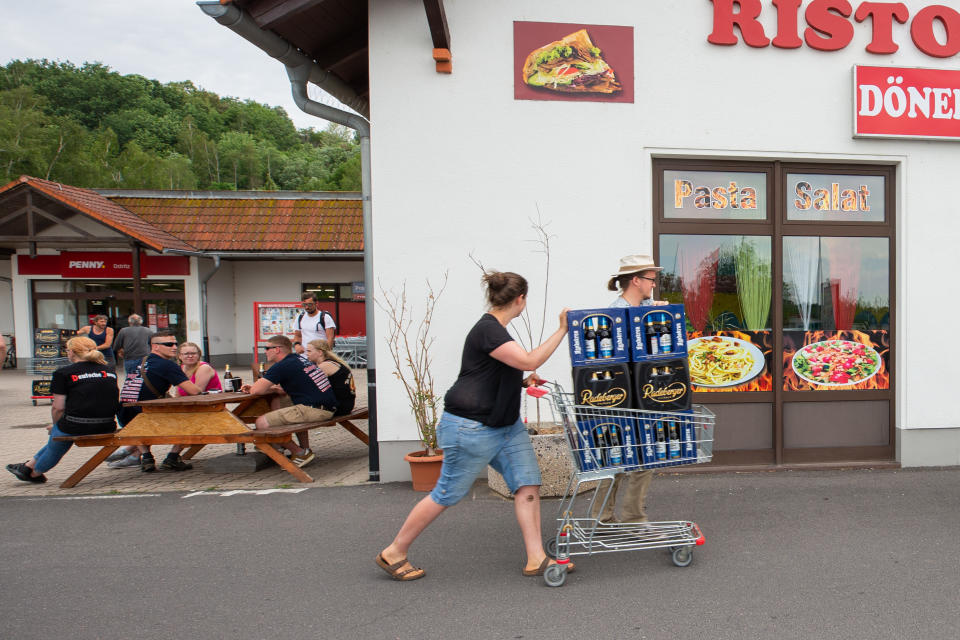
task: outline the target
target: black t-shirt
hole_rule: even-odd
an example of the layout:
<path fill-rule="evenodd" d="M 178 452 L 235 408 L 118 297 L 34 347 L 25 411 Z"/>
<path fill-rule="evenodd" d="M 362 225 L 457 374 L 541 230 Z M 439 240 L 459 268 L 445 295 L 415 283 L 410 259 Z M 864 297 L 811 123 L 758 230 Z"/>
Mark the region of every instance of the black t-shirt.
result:
<path fill-rule="evenodd" d="M 328 377 L 331 384 L 337 400 L 337 409 L 335 413 L 336 416 L 345 415 L 353 411 L 356 399 L 355 383 L 350 368 L 338 364 L 339 368 L 335 373 Z"/>
<path fill-rule="evenodd" d="M 502 324 L 492 315 L 487 313 L 477 322 L 466 337 L 462 355 L 461 369 L 456 381 L 446 394 L 444 400 L 444 409 L 454 415 L 478 421 L 490 427 L 510 426 L 518 420 L 523 372 L 491 357 L 490 352 L 513 339 Z"/>
<path fill-rule="evenodd" d="M 290 398 L 292 403 L 314 407 L 324 407 L 331 411 L 336 411 L 337 405 L 337 400 L 326 374 L 310 361 L 294 353 L 290 353 L 282 360 L 274 364 L 264 372 L 264 377 L 274 384 L 280 385 Z"/>
<path fill-rule="evenodd" d="M 140 366 L 135 374 L 128 376 L 124 383 L 121 393 L 122 402 L 149 400 L 165 397 L 171 386 L 176 386 L 190 379 L 177 364 L 156 354 L 151 353 L 147 358 L 145 363 Z M 143 410 L 139 407 L 124 407 L 118 415 L 121 425 L 125 425 Z M 145 383 L 144 376 L 156 390 L 156 395 L 151 389 L 149 385 Z"/>
<path fill-rule="evenodd" d="M 57 423 L 59 429 L 66 434 L 81 435 L 113 432 L 116 428 L 114 417 L 119 406 L 119 393 L 116 373 L 107 366 L 88 362 L 77 362 L 56 370 L 52 375 L 51 390 L 53 394 L 66 396 L 65 411 L 64 415 Z"/>

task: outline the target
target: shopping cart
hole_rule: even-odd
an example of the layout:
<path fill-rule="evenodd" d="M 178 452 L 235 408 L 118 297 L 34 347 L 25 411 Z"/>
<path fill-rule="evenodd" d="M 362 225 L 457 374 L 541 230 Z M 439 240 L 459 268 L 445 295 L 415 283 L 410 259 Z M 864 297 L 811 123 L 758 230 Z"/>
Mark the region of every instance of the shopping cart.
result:
<path fill-rule="evenodd" d="M 616 477 L 626 472 L 708 462 L 712 459 L 712 449 L 715 415 L 703 405 L 694 405 L 690 411 L 663 412 L 631 409 L 604 408 L 575 404 L 574 394 L 565 392 L 556 383 L 548 383 L 555 420 L 562 425 L 568 442 L 574 470 L 559 508 L 557 534 L 546 542 L 546 552 L 558 561 L 545 570 L 544 579 L 548 586 L 562 586 L 567 578 L 566 564 L 571 556 L 638 550 L 664 549 L 669 552 L 675 565 L 684 568 L 693 561 L 693 547 L 704 544 L 705 538 L 697 524 L 689 521 L 664 521 L 640 523 L 603 523 L 590 514 L 600 514 L 610 498 Z M 583 484 L 600 481 L 591 498 L 577 501 Z M 530 395 L 543 395 L 535 391 Z"/>

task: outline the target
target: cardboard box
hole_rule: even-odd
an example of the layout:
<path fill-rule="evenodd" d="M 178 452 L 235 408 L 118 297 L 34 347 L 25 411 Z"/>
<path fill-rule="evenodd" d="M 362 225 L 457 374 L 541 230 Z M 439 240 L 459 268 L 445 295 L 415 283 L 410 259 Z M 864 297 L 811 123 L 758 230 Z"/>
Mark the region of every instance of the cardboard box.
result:
<path fill-rule="evenodd" d="M 567 313 L 568 331 L 568 339 L 571 361 L 573 367 L 628 362 L 630 357 L 630 348 L 627 321 L 626 309 L 614 308 L 572 310 Z M 603 349 L 599 335 L 593 340 L 588 340 L 586 334 L 589 328 L 593 328 L 595 334 L 598 330 L 601 322 L 606 322 L 610 334 L 608 347 Z"/>
<path fill-rule="evenodd" d="M 631 349 L 630 360 L 634 362 L 644 361 L 651 358 L 669 358 L 686 357 L 687 351 L 686 321 L 684 307 L 681 303 L 672 305 L 631 307 L 627 309 Z M 647 332 L 651 322 L 657 331 L 657 350 L 653 351 L 651 336 Z M 669 329 L 669 332 L 659 331 L 661 329 Z"/>

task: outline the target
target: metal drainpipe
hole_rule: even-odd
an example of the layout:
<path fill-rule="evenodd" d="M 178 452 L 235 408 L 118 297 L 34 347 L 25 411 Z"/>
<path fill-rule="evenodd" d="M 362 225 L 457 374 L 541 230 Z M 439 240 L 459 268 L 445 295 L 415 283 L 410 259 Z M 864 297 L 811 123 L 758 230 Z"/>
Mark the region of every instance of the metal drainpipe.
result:
<path fill-rule="evenodd" d="M 221 256 L 213 255 L 214 267 L 212 271 L 205 277 L 201 281 L 202 320 L 203 340 L 203 352 L 208 358 L 212 358 L 210 350 L 208 326 L 208 321 L 207 306 L 208 302 L 207 291 L 207 283 L 219 269 L 221 266 Z"/>

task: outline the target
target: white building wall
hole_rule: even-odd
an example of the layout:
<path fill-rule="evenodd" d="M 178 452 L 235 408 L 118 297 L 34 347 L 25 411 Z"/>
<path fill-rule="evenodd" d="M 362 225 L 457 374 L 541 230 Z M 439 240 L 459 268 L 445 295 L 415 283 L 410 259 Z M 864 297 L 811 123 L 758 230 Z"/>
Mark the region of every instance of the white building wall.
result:
<path fill-rule="evenodd" d="M 898 166 L 897 337 L 898 429 L 949 428 L 953 439 L 960 439 L 960 420 L 945 401 L 955 385 L 944 364 L 944 320 L 958 315 L 960 300 L 947 292 L 960 233 L 958 200 L 948 197 L 960 162 L 960 142 L 852 139 L 852 68 L 854 64 L 955 69 L 959 60 L 928 57 L 913 46 L 908 25 L 894 24 L 895 55 L 873 55 L 864 50 L 871 38 L 871 22 L 854 23 L 855 39 L 840 51 L 710 45 L 714 5 L 702 0 L 663 2 L 490 0 L 486 2 L 448 2 L 445 7 L 453 45 L 453 74 L 437 74 L 430 54 L 432 45 L 419 0 L 373 1 L 370 31 L 374 237 L 376 277 L 389 290 L 407 281 L 413 301 L 423 300 L 422 283 L 448 269 L 451 277 L 435 320 L 435 374 L 441 393 L 456 377 L 463 337 L 483 309 L 477 268 L 471 254 L 486 266 L 525 274 L 531 282 L 530 308 L 539 309 L 543 299 L 543 256 L 536 253 L 529 218 L 540 215 L 553 236 L 547 329 L 555 327 L 558 308 L 602 306 L 612 297 L 604 285 L 621 255 L 653 251 L 650 159 L 657 155 L 708 158 L 803 159 L 820 162 L 892 163 Z M 634 26 L 635 100 L 633 104 L 521 101 L 513 99 L 513 20 L 561 22 Z M 377 329 L 379 439 L 408 446 L 417 436 L 403 393 L 389 371 L 383 332 Z M 569 378 L 569 361 L 563 346 L 540 373 L 562 380 Z M 901 449 L 902 464 L 927 464 L 923 447 Z M 775 7 L 765 0 L 762 18 L 769 38 L 776 33 Z M 930 2 L 905 1 L 912 15 Z"/>

